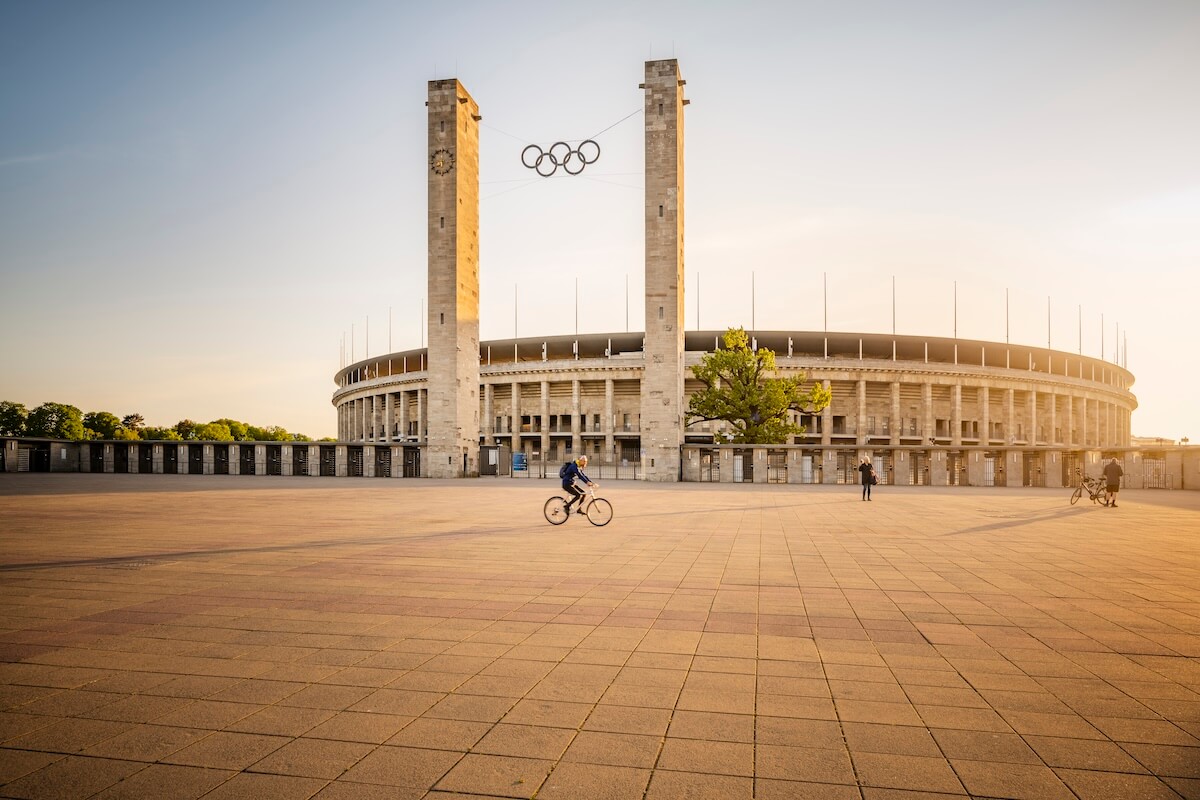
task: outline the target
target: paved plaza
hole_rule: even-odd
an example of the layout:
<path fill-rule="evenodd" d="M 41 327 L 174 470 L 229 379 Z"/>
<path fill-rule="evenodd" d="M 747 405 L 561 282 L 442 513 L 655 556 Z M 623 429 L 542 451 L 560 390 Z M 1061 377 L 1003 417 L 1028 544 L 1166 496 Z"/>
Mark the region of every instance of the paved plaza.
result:
<path fill-rule="evenodd" d="M 1115 509 L 1067 504 L 1069 490 L 877 487 L 871 503 L 860 501 L 859 487 L 604 483 L 617 515 L 605 529 L 578 518 L 552 528 L 540 510 L 557 482 L 498 479 L 443 481 L 196 476 L 3 474 L 0 485 L 0 796 L 20 798 L 478 799 L 484 797 L 593 800 L 791 798 L 930 800 L 962 796 L 1035 799 L 1200 798 L 1200 493 L 1130 490 Z"/>

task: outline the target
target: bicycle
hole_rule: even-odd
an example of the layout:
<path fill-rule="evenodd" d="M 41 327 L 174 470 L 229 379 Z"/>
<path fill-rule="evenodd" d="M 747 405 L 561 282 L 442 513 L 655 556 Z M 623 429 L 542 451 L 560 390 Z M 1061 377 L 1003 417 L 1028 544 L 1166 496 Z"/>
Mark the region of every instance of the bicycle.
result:
<path fill-rule="evenodd" d="M 611 503 L 603 498 L 596 497 L 594 485 L 585 488 L 585 497 L 579 501 L 583 504 L 582 512 L 594 526 L 601 527 L 608 524 L 613 519 L 613 511 Z M 544 514 L 548 522 L 554 525 L 560 525 L 566 522 L 569 515 L 566 508 L 567 498 L 557 495 L 550 498 L 544 506 Z"/>
<path fill-rule="evenodd" d="M 1070 498 L 1070 505 L 1076 504 L 1086 491 L 1091 501 L 1106 506 L 1108 505 L 1107 488 L 1103 480 L 1097 477 L 1087 476 L 1077 470 L 1077 475 L 1080 479 L 1080 485 L 1076 487 Z"/>

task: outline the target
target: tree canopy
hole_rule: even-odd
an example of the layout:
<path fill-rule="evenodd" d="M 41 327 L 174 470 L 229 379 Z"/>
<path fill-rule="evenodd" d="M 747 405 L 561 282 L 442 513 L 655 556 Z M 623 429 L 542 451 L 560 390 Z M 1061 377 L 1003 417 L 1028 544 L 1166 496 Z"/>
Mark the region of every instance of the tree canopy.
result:
<path fill-rule="evenodd" d="M 830 403 L 830 392 L 818 383 L 805 390 L 803 385 L 808 376 L 803 373 L 789 377 L 777 377 L 774 352 L 766 348 L 751 349 L 748 335 L 743 328 L 729 328 L 724 336 L 725 348 L 706 354 L 700 363 L 692 368 L 693 374 L 705 387 L 690 397 L 687 410 L 688 423 L 718 420 L 727 422 L 732 429 L 734 443 L 773 444 L 786 442 L 789 436 L 801 434 L 805 428 L 792 422 L 789 415 L 793 411 L 813 413 L 825 408 Z"/>
<path fill-rule="evenodd" d="M 87 438 L 94 439 L 115 439 L 121 427 L 121 420 L 115 415 L 106 411 L 89 412 L 83 416 L 83 424 Z"/>
<path fill-rule="evenodd" d="M 75 440 L 80 440 L 85 437 L 82 412 L 76 407 L 67 404 L 48 402 L 37 407 L 29 414 L 26 425 L 25 435 L 36 437 Z"/>
<path fill-rule="evenodd" d="M 208 423 L 200 423 L 184 418 L 171 427 L 147 426 L 142 414 L 135 412 L 122 417 L 107 411 L 91 411 L 84 414 L 76 407 L 58 403 L 46 403 L 29 412 L 23 404 L 10 401 L 0 401 L 0 435 L 40 437 L 75 440 L 94 439 L 117 440 L 171 440 L 308 442 L 313 440 L 304 434 L 290 433 L 281 426 L 271 425 L 260 427 L 227 418 L 216 419 Z"/>
<path fill-rule="evenodd" d="M 0 401 L 0 435 L 9 435 L 18 436 L 24 433 L 29 412 L 23 404 L 7 401 Z"/>

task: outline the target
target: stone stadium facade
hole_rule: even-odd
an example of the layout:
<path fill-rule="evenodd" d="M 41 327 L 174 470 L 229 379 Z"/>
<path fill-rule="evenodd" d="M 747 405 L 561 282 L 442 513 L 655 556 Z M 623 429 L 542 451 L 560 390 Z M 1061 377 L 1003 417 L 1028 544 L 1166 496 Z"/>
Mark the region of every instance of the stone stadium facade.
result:
<path fill-rule="evenodd" d="M 721 331 L 684 331 L 684 85 L 674 59 L 646 62 L 644 90 L 645 166 L 645 328 L 642 332 L 479 340 L 479 106 L 456 79 L 428 84 L 428 348 L 375 356 L 346 366 L 335 375 L 339 441 L 388 450 L 388 472 L 441 478 L 517 472 L 545 474 L 547 466 L 586 453 L 600 472 L 655 481 L 697 480 L 855 483 L 854 467 L 863 456 L 873 460 L 885 482 L 913 484 L 1062 485 L 1105 455 L 1129 450 L 1133 375 L 1119 364 L 1066 352 L 1002 343 L 915 336 L 793 331 L 751 331 L 757 345 L 775 350 L 781 375 L 801 371 L 831 388 L 833 403 L 820 413 L 795 417 L 807 430 L 788 444 L 772 447 L 732 446 L 721 423 L 686 424 L 687 398 L 698 386 L 689 369 L 721 342 Z M 382 461 L 359 456 L 358 469 L 380 469 Z"/>

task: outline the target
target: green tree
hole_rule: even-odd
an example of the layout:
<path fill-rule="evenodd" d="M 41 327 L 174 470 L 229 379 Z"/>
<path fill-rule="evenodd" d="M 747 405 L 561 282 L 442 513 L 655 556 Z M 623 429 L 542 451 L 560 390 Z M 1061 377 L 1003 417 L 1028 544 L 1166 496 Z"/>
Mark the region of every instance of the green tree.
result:
<path fill-rule="evenodd" d="M 66 404 L 49 402 L 36 407 L 29 415 L 25 433 L 30 436 L 59 439 L 80 440 L 84 438 L 84 430 L 82 412 L 76 407 Z"/>
<path fill-rule="evenodd" d="M 145 420 L 142 414 L 136 412 L 127 415 L 121 419 L 121 425 L 127 430 L 137 434 L 144 424 Z"/>
<path fill-rule="evenodd" d="M 211 422 L 206 424 L 196 427 L 194 434 L 194 438 L 201 441 L 234 441 L 234 437 L 225 423 Z"/>
<path fill-rule="evenodd" d="M 140 438 L 144 440 L 152 440 L 175 441 L 183 439 L 174 427 L 143 427 L 139 430 Z"/>
<path fill-rule="evenodd" d="M 29 412 L 23 404 L 9 401 L 0 401 L 0 434 L 16 436 L 22 435 L 25 431 Z"/>
<path fill-rule="evenodd" d="M 121 421 L 112 413 L 105 411 L 89 412 L 83 416 L 83 424 L 88 434 L 88 438 L 101 439 L 115 439 L 117 432 L 121 426 Z"/>
<path fill-rule="evenodd" d="M 174 427 L 181 440 L 190 440 L 196 438 L 195 431 L 199 424 L 189 419 L 186 419 L 178 421 Z"/>
<path fill-rule="evenodd" d="M 740 328 L 731 328 L 724 334 L 725 348 L 707 354 L 691 371 L 705 388 L 690 397 L 687 412 L 689 426 L 699 421 L 723 420 L 733 429 L 733 443 L 770 444 L 787 442 L 787 437 L 803 433 L 804 428 L 791 422 L 788 414 L 793 411 L 818 412 L 830 403 L 830 392 L 818 383 L 805 391 L 802 385 L 807 377 L 804 373 L 791 377 L 774 377 L 776 369 L 774 352 L 766 348 L 752 349 L 746 332 Z"/>
<path fill-rule="evenodd" d="M 301 442 L 309 442 L 314 441 L 309 437 L 300 433 L 296 433 L 291 436 L 292 441 Z"/>
<path fill-rule="evenodd" d="M 239 421 L 227 418 L 213 420 L 214 423 L 226 424 L 235 440 L 242 441 L 247 440 L 247 424 Z"/>

